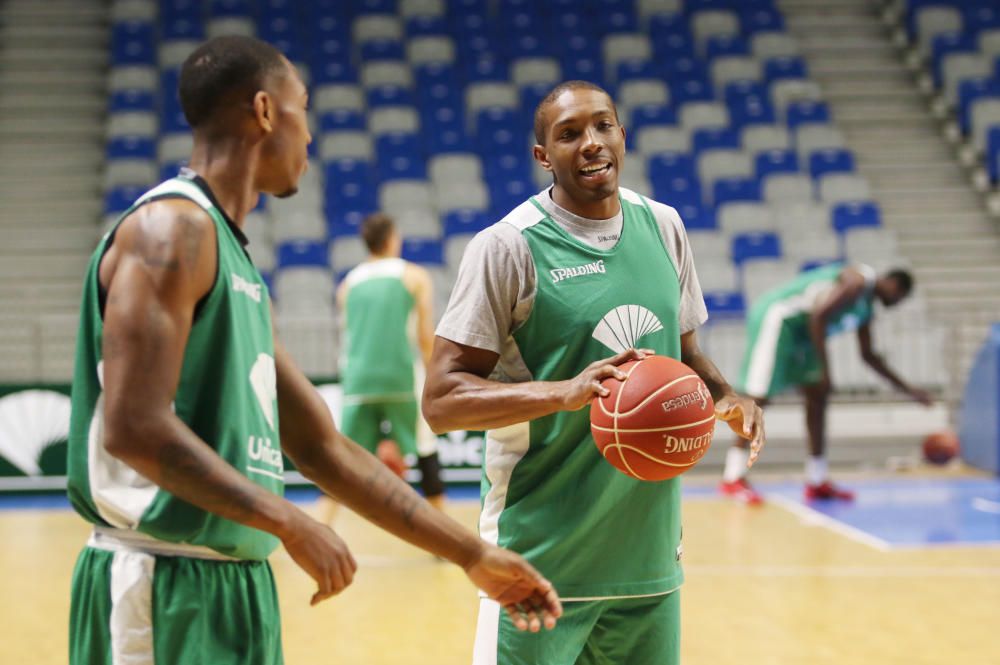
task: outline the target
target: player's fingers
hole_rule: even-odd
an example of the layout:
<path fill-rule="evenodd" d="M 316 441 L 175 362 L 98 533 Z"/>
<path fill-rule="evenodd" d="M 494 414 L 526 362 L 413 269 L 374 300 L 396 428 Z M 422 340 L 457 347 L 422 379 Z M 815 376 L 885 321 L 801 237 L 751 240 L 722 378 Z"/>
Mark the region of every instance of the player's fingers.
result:
<path fill-rule="evenodd" d="M 756 408 L 750 408 L 748 409 L 742 409 L 743 434 L 747 439 L 752 438 L 758 415 Z"/>
<path fill-rule="evenodd" d="M 613 365 L 619 365 L 632 360 L 640 360 L 644 359 L 646 354 L 644 350 L 638 350 L 634 348 L 628 348 L 603 362 Z"/>
<path fill-rule="evenodd" d="M 610 390 L 604 386 L 601 382 L 596 380 L 591 382 L 591 389 L 593 394 L 597 395 L 601 397 L 606 397 L 610 394 Z"/>
<path fill-rule="evenodd" d="M 310 602 L 311 606 L 315 606 L 320 602 L 334 595 L 334 583 L 330 575 L 324 574 L 317 580 L 318 584 L 318 589 L 313 595 Z"/>
<path fill-rule="evenodd" d="M 610 378 L 614 378 L 620 381 L 624 381 L 627 377 L 627 374 L 614 364 L 605 364 L 596 368 L 595 375 L 596 380 L 601 381 Z"/>
<path fill-rule="evenodd" d="M 516 604 L 508 604 L 503 607 L 511 619 L 515 627 L 519 630 L 523 631 L 528 628 L 528 623 Z"/>

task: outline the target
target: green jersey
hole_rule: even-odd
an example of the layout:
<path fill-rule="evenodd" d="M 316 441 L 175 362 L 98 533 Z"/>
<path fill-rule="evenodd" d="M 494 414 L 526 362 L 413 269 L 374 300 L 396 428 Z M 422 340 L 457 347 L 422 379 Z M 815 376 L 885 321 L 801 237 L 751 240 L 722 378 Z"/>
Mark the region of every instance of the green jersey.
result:
<path fill-rule="evenodd" d="M 414 297 L 402 282 L 407 263 L 398 257 L 365 262 L 349 272 L 345 279 L 346 295 L 344 309 L 346 319 L 341 369 L 343 390 L 345 395 L 382 400 L 414 400 L 414 355 L 412 350 Z"/>
<path fill-rule="evenodd" d="M 201 206 L 214 221 L 217 239 L 217 274 L 213 287 L 197 307 L 186 347 L 173 407 L 177 416 L 230 465 L 259 485 L 276 494 L 283 493 L 283 465 L 279 442 L 273 338 L 268 289 L 245 251 L 243 233 L 227 219 L 202 180 L 193 174 L 168 180 L 140 197 L 122 218 L 147 202 L 168 198 L 185 198 Z M 85 278 L 74 373 L 68 467 L 68 494 L 77 512 L 94 524 L 137 531 L 162 541 L 210 548 L 224 555 L 244 559 L 264 559 L 277 547 L 276 537 L 206 512 L 168 493 L 107 452 L 104 446 L 102 354 L 103 319 L 102 296 L 98 275 L 100 261 L 115 237 L 113 229 L 101 242 L 92 257 Z"/>
<path fill-rule="evenodd" d="M 679 587 L 683 578 L 680 562 L 681 517 L 680 480 L 654 483 L 635 480 L 619 472 L 597 451 L 590 432 L 588 408 L 572 412 L 562 412 L 487 433 L 482 494 L 481 535 L 487 540 L 521 553 L 552 581 L 564 599 L 576 600 L 665 593 Z M 620 238 L 609 250 L 596 249 L 574 238 L 548 214 L 538 196 L 519 206 L 500 223 L 516 226 L 527 244 L 538 280 L 530 315 L 512 333 L 521 362 L 534 381 L 558 381 L 573 378 L 591 363 L 638 345 L 679 359 L 681 290 L 678 272 L 647 200 L 632 192 L 621 189 L 622 225 Z"/>
<path fill-rule="evenodd" d="M 808 337 L 808 322 L 811 313 L 818 304 L 823 301 L 836 284 L 845 266 L 840 263 L 834 263 L 804 272 L 789 282 L 766 293 L 753 305 L 754 309 L 780 309 L 782 324 L 800 332 Z M 861 264 L 854 266 L 864 277 L 865 285 L 862 295 L 852 303 L 833 314 L 827 323 L 827 335 L 831 336 L 842 332 L 854 330 L 869 321 L 873 315 L 874 292 L 876 273 L 870 266 Z"/>

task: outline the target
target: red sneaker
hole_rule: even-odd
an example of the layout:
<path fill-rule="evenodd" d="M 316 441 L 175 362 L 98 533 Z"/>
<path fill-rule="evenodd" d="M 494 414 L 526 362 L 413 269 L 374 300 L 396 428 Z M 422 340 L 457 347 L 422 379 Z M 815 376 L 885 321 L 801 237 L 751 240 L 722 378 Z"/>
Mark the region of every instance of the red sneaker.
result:
<path fill-rule="evenodd" d="M 839 500 L 850 501 L 854 500 L 855 496 L 854 492 L 836 486 L 830 481 L 825 481 L 817 485 L 806 484 L 804 491 L 804 497 L 806 501 L 814 501 Z"/>
<path fill-rule="evenodd" d="M 740 502 L 749 505 L 759 505 L 763 503 L 763 498 L 749 483 L 744 477 L 732 482 L 722 481 L 719 486 L 719 491 L 726 496 L 731 497 Z"/>

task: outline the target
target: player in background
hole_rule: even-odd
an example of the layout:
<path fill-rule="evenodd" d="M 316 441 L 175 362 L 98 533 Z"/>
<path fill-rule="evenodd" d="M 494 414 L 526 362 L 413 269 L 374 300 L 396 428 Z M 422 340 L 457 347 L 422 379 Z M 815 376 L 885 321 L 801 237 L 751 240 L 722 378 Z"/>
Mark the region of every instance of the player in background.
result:
<path fill-rule="evenodd" d="M 707 317 L 684 227 L 674 209 L 617 186 L 625 152 L 625 133 L 610 95 L 590 82 L 572 81 L 556 86 L 536 108 L 534 158 L 553 175 L 553 183 L 474 238 L 464 255 L 447 311 L 438 326 L 424 394 L 424 414 L 434 431 L 486 430 L 480 535 L 522 553 L 553 582 L 565 602 L 560 626 L 542 637 L 521 638 L 488 598 L 481 603 L 474 656 L 474 665 L 517 664 L 624 663 L 631 665 L 671 665 L 679 662 L 679 587 L 684 579 L 681 569 L 680 479 L 654 483 L 630 479 L 604 460 L 592 440 L 587 406 L 596 395 L 607 395 L 602 379 L 625 377 L 617 365 L 653 352 L 681 359 L 701 376 L 715 397 L 718 415 L 751 441 L 752 461 L 763 443 L 763 421 L 756 403 L 735 393 L 698 346 L 696 329 Z M 622 304 L 642 318 L 621 319 Z M 607 327 L 617 330 L 618 339 L 597 333 Z"/>
<path fill-rule="evenodd" d="M 367 217 L 361 225 L 360 234 L 369 251 L 369 257 L 345 276 L 337 290 L 337 302 L 341 315 L 343 348 L 340 373 L 343 392 L 343 405 L 340 427 L 344 434 L 393 466 L 397 466 L 400 452 L 406 460 L 415 459 L 421 472 L 421 487 L 427 500 L 440 509 L 444 506 L 444 493 L 435 437 L 422 421 L 414 390 L 422 390 L 424 368 L 430 359 L 433 342 L 433 287 L 430 275 L 425 269 L 401 258 L 402 239 L 392 219 L 385 214 L 377 213 Z M 335 504 L 327 496 L 320 499 L 321 522 L 332 518 Z M 419 360 L 414 357 L 413 348 L 418 348 Z M 386 445 L 395 447 L 395 451 L 385 451 Z"/>
<path fill-rule="evenodd" d="M 930 405 L 933 399 L 927 392 L 907 383 L 895 373 L 872 348 L 871 323 L 876 299 L 888 308 L 896 305 L 909 295 L 914 284 L 910 272 L 896 268 L 879 277 L 871 266 L 832 264 L 804 272 L 791 281 L 764 294 L 753 304 L 747 317 L 748 337 L 738 388 L 764 406 L 770 398 L 789 388 L 798 387 L 804 396 L 809 453 L 805 466 L 806 482 L 804 493 L 806 500 L 853 499 L 853 493 L 834 484 L 829 478 L 826 456 L 825 421 L 829 395 L 832 387 L 826 343 L 827 336 L 856 329 L 861 358 L 875 371 L 898 389 L 922 404 Z M 749 452 L 742 441 L 737 441 L 727 452 L 721 492 L 743 502 L 759 505 L 763 497 L 747 482 L 745 465 Z"/>
<path fill-rule="evenodd" d="M 180 77 L 180 101 L 195 138 L 189 169 L 139 198 L 95 250 L 85 278 L 72 397 L 68 490 L 74 508 L 95 527 L 73 570 L 69 663 L 192 663 L 277 665 L 282 662 L 280 615 L 268 557 L 281 542 L 295 563 L 317 582 L 314 605 L 350 585 L 357 565 L 343 540 L 283 498 L 283 450 L 307 478 L 367 519 L 411 543 L 458 564 L 485 593 L 501 600 L 521 629 L 553 625 L 561 607 L 551 585 L 519 556 L 486 543 L 428 504 L 373 457 L 336 430 L 325 403 L 274 336 L 268 290 L 248 256 L 241 224 L 262 193 L 291 196 L 307 164 L 307 91 L 294 67 L 271 45 L 246 37 L 221 37 L 202 44 L 185 60 Z"/>

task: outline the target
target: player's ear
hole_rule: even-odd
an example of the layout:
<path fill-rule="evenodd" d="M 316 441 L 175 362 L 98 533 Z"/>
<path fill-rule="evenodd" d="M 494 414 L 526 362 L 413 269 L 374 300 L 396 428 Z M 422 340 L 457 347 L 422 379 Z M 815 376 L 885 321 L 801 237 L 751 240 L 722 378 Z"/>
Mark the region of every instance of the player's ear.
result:
<path fill-rule="evenodd" d="M 253 102 L 253 110 L 257 123 L 265 133 L 270 133 L 274 130 L 272 124 L 274 116 L 274 109 L 273 100 L 269 93 L 263 91 L 259 91 L 254 95 Z"/>
<path fill-rule="evenodd" d="M 532 152 L 533 158 L 547 171 L 552 171 L 552 166 L 547 154 L 545 147 L 539 144 L 533 145 Z"/>

